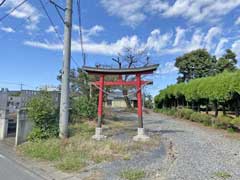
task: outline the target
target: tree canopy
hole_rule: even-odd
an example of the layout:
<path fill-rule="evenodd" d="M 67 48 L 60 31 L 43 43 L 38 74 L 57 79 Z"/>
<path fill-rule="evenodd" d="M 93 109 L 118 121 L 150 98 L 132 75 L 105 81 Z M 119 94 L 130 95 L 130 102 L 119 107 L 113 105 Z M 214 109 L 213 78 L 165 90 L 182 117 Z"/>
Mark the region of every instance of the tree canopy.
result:
<path fill-rule="evenodd" d="M 222 72 L 226 70 L 228 71 L 232 71 L 236 70 L 236 64 L 237 62 L 236 55 L 232 50 L 228 49 L 227 49 L 225 54 L 221 57 L 218 59 L 214 56 L 210 55 L 206 49 L 199 49 L 191 52 L 187 53 L 182 56 L 176 58 L 175 66 L 179 69 L 179 73 L 180 75 L 177 79 L 179 83 L 184 82 L 188 82 L 192 79 L 211 76 Z"/>

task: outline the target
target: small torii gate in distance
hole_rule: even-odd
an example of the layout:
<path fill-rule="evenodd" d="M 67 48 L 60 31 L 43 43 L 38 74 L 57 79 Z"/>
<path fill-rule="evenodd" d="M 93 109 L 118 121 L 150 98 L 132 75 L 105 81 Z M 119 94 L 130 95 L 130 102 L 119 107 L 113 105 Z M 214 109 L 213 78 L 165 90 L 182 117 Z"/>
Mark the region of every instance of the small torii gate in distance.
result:
<path fill-rule="evenodd" d="M 148 66 L 135 68 L 121 68 L 123 69 L 111 68 L 107 69 L 105 68 L 91 67 L 85 66 L 84 65 L 83 70 L 89 74 L 96 75 L 100 76 L 100 80 L 95 82 L 92 82 L 93 84 L 99 87 L 98 111 L 98 123 L 96 129 L 95 134 L 92 138 L 98 140 L 104 139 L 107 137 L 102 134 L 102 122 L 103 106 L 104 86 L 136 86 L 137 92 L 138 115 L 138 134 L 132 138 L 134 139 L 132 140 L 139 141 L 145 141 L 149 139 L 149 137 L 145 134 L 143 126 L 142 107 L 142 94 L 141 90 L 142 86 L 150 83 L 150 81 L 145 81 L 141 80 L 141 75 L 148 74 L 153 74 L 154 71 L 156 71 L 159 65 L 155 63 L 155 65 Z M 105 82 L 104 77 L 108 75 L 118 75 L 118 80 L 116 81 L 106 81 Z M 123 75 L 134 75 L 136 76 L 136 80 L 130 81 L 124 81 L 122 78 Z"/>

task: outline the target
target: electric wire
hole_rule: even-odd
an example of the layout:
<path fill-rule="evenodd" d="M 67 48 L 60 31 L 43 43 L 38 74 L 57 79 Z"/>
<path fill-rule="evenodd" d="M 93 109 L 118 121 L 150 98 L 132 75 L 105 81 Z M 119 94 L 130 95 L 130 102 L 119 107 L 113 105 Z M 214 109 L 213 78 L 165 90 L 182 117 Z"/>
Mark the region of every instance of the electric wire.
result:
<path fill-rule="evenodd" d="M 61 44 L 63 45 L 63 40 L 56 27 L 54 23 L 47 10 L 47 9 L 44 4 L 42 0 L 39 0 L 40 4 L 41 4 L 42 8 L 44 11 L 48 19 L 54 30 L 54 31 L 56 34 Z M 76 61 L 71 54 L 71 58 L 76 66 L 79 67 L 78 63 Z"/>
<path fill-rule="evenodd" d="M 5 2 L 7 0 L 2 0 L 2 3 L 1 1 L 0 6 L 2 6 Z"/>
<path fill-rule="evenodd" d="M 47 17 L 55 32 L 58 38 L 61 43 L 63 42 L 63 40 L 58 31 L 54 23 L 47 10 L 42 0 L 39 0 L 40 3 L 42 8 L 43 9 L 45 14 L 46 14 Z"/>
<path fill-rule="evenodd" d="M 4 16 L 0 17 L 0 23 L 2 21 L 10 15 L 17 9 L 23 5 L 23 4 L 27 2 L 27 0 L 25 0 L 23 1 L 16 6 L 12 9 L 6 14 Z"/>
<path fill-rule="evenodd" d="M 81 1 L 79 0 L 77 0 L 78 17 L 79 31 L 80 42 L 82 55 L 83 62 L 83 66 L 85 66 L 86 62 L 86 56 L 84 51 L 83 40 L 82 24 L 81 11 Z"/>

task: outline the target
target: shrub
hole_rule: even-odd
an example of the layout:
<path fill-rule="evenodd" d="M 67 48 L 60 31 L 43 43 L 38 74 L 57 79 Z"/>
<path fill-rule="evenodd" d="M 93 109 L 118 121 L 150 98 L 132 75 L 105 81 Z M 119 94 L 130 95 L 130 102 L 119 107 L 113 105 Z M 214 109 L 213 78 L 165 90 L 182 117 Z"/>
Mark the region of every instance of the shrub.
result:
<path fill-rule="evenodd" d="M 135 169 L 130 169 L 123 171 L 120 173 L 120 177 L 124 179 L 131 180 L 137 180 L 141 179 L 145 177 L 145 172 L 143 170 Z"/>
<path fill-rule="evenodd" d="M 208 115 L 199 113 L 198 112 L 194 112 L 190 117 L 190 120 L 194 122 L 197 122 L 202 123 L 207 126 L 210 126 L 212 123 L 212 117 Z"/>
<path fill-rule="evenodd" d="M 231 125 L 232 119 L 232 118 L 222 115 L 223 116 L 220 116 L 217 118 L 215 123 L 218 128 L 227 129 L 233 127 L 232 123 Z"/>
<path fill-rule="evenodd" d="M 240 129 L 240 117 L 236 118 L 234 118 L 231 122 L 232 125 L 237 128 Z"/>
<path fill-rule="evenodd" d="M 193 110 L 187 109 L 179 109 L 178 112 L 178 117 L 180 118 L 184 118 L 189 120 L 191 116 L 194 112 Z"/>
<path fill-rule="evenodd" d="M 78 96 L 80 97 L 73 98 L 71 102 L 71 120 L 75 122 L 82 118 L 84 118 L 92 120 L 96 118 L 97 116 L 97 98 L 89 98 L 85 96 Z"/>
<path fill-rule="evenodd" d="M 27 106 L 28 112 L 27 110 L 28 117 L 33 123 L 33 129 L 29 136 L 30 141 L 31 140 L 40 139 L 44 139 L 56 136 L 58 135 L 58 112 L 55 104 L 54 103 L 53 99 L 50 94 L 51 93 L 45 92 L 40 92 L 40 94 L 33 98 L 28 102 Z"/>

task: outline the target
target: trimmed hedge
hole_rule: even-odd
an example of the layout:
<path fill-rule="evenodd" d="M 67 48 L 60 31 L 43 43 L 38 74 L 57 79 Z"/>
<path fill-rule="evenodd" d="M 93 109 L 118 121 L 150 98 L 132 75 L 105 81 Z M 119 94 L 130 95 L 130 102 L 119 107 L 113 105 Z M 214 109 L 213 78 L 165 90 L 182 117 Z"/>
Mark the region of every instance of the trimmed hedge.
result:
<path fill-rule="evenodd" d="M 161 113 L 166 115 L 184 119 L 204 124 L 206 126 L 212 126 L 223 129 L 231 129 L 240 130 L 240 118 L 232 118 L 225 116 L 220 116 L 216 118 L 210 115 L 204 114 L 198 112 L 192 111 L 194 110 L 184 108 L 182 109 L 171 109 L 167 108 L 165 109 L 155 109 L 154 112 Z"/>
<path fill-rule="evenodd" d="M 201 109 L 201 105 L 205 107 L 212 105 L 211 109 L 215 109 L 216 117 L 218 113 L 217 113 L 219 106 L 223 109 L 230 107 L 230 109 L 235 111 L 237 117 L 240 113 L 240 70 L 233 72 L 224 72 L 215 76 L 206 77 L 192 80 L 187 83 L 182 83 L 171 85 L 164 89 L 160 91 L 160 92 L 154 99 L 155 103 L 155 107 L 160 108 L 169 108 L 182 106 L 184 107 L 192 105 L 191 106 L 192 109 L 200 111 Z"/>

